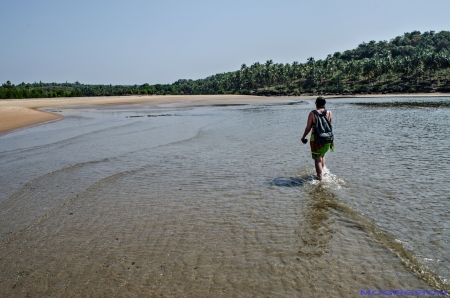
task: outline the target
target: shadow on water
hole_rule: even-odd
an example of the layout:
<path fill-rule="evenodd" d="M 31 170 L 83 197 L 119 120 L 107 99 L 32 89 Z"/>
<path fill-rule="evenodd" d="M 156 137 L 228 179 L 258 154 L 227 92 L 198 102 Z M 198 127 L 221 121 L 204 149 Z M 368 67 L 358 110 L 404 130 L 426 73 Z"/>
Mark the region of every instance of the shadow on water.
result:
<path fill-rule="evenodd" d="M 265 183 L 265 184 L 274 186 L 283 187 L 301 187 L 305 185 L 306 183 L 314 181 L 316 179 L 312 176 L 308 176 L 306 177 L 292 177 L 288 178 L 282 177 L 278 177 L 274 179 L 271 181 Z"/>

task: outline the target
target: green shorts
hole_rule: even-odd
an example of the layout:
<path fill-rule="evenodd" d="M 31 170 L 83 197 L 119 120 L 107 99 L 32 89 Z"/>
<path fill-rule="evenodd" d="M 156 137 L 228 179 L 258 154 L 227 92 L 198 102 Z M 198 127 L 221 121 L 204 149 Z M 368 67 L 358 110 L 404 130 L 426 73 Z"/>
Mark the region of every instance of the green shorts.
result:
<path fill-rule="evenodd" d="M 318 144 L 314 142 L 314 134 L 311 134 L 310 141 L 310 145 L 312 157 L 314 160 L 324 157 L 327 152 L 331 149 L 331 151 L 334 151 L 334 143 Z"/>

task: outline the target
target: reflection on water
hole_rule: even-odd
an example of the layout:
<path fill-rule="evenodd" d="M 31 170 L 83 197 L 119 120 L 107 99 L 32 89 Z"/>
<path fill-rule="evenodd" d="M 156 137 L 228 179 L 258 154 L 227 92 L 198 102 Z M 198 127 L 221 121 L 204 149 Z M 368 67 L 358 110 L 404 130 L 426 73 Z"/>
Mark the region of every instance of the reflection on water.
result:
<path fill-rule="evenodd" d="M 409 109 L 354 105 L 355 99 L 339 99 L 326 105 L 335 115 L 336 151 L 327 155 L 327 170 L 321 183 L 314 179 L 314 167 L 309 151 L 299 140 L 308 113 L 314 106 L 313 101 L 294 102 L 296 104 L 230 106 L 191 108 L 152 108 L 145 105 L 91 109 L 61 109 L 66 120 L 17 132 L 0 138 L 1 175 L 0 180 L 0 296 L 11 297 L 96 296 L 255 297 L 358 297 L 361 289 L 411 289 L 448 288 L 450 254 L 448 250 L 450 217 L 448 177 L 450 173 L 447 138 L 424 148 L 423 140 L 433 140 L 437 119 L 448 119 L 448 109 L 429 108 L 425 116 L 420 106 Z M 176 114 L 180 117 L 146 117 Z"/>

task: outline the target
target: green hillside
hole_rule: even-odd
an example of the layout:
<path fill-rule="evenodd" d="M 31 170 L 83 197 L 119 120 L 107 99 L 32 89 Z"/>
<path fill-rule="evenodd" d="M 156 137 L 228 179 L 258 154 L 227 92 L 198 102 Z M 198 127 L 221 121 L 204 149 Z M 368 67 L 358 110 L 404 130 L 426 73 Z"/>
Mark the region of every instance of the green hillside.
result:
<path fill-rule="evenodd" d="M 183 79 L 167 85 L 152 85 L 146 84 L 138 86 L 87 85 L 78 83 L 44 83 L 22 84 L 15 86 L 8 82 L 0 87 L 0 99 L 11 98 L 46 97 L 79 96 L 101 96 L 143 94 L 238 94 L 271 95 L 330 94 L 398 93 L 438 92 L 450 92 L 450 31 L 442 31 L 437 34 L 433 31 L 425 32 L 413 31 L 386 41 L 362 43 L 354 49 L 328 55 L 324 60 L 315 60 L 312 56 L 304 63 L 278 64 L 270 60 L 263 64 L 257 62 L 249 66 L 243 64 L 240 69 L 232 72 L 216 74 L 204 79 L 194 80 Z"/>

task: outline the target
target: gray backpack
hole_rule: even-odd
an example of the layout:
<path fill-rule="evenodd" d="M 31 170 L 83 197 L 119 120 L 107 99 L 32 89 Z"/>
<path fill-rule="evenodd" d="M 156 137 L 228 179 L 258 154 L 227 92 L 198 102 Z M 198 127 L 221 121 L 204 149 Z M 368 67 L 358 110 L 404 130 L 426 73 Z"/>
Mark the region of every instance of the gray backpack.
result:
<path fill-rule="evenodd" d="M 318 144 L 322 144 L 331 143 L 333 142 L 334 138 L 332 130 L 332 126 L 330 122 L 328 120 L 326 116 L 328 110 L 324 110 L 322 114 L 320 114 L 315 110 L 313 110 L 313 112 L 317 117 L 316 121 L 313 125 L 314 133 L 314 142 Z"/>

